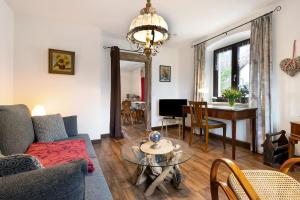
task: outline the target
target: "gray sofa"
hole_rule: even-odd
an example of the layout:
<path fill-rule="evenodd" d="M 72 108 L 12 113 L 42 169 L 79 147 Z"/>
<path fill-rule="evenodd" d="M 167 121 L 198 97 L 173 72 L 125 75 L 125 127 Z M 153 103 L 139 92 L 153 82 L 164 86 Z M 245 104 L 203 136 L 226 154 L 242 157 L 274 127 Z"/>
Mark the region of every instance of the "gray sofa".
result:
<path fill-rule="evenodd" d="M 80 134 L 74 133 L 74 126 L 70 125 L 70 118 L 65 118 L 64 120 L 67 133 L 69 137 L 68 139 L 84 139 L 86 142 L 89 154 L 94 164 L 95 170 L 93 173 L 87 173 L 87 165 L 86 161 L 82 160 L 75 161 L 68 164 L 58 166 L 50 168 L 43 168 L 31 171 L 8 176 L 0 177 L 0 200 L 36 200 L 40 199 L 47 200 L 79 200 L 83 199 L 90 200 L 109 200 L 113 198 L 104 177 L 88 134 Z M 0 106 L 0 150 L 3 155 L 21 154 L 25 152 L 31 143 L 35 142 L 35 137 L 29 109 L 24 105 L 13 105 L 11 106 Z"/>

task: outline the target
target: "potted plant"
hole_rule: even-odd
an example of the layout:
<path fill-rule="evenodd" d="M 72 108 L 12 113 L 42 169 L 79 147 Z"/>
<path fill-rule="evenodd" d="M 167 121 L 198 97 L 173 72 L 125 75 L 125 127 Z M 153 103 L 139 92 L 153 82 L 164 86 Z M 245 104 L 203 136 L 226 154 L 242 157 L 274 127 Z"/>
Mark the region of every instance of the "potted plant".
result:
<path fill-rule="evenodd" d="M 249 95 L 249 90 L 247 86 L 248 85 L 242 85 L 241 87 L 240 85 L 241 99 L 241 103 L 247 103 L 247 95 Z"/>
<path fill-rule="evenodd" d="M 235 103 L 235 101 L 241 97 L 241 92 L 239 90 L 235 89 L 227 89 L 222 92 L 222 96 L 226 98 L 228 100 L 229 106 L 233 107 Z"/>

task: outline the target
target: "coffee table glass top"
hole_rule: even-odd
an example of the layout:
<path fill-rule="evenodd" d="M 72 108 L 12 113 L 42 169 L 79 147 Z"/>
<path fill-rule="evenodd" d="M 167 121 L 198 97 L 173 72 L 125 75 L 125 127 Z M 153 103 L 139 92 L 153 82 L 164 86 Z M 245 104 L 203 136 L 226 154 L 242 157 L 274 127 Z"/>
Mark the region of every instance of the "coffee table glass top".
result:
<path fill-rule="evenodd" d="M 173 151 L 168 153 L 160 154 L 160 148 L 164 149 L 163 145 L 150 154 L 149 153 L 145 153 L 141 150 L 141 146 L 147 142 L 149 142 L 148 138 L 141 139 L 130 142 L 122 145 L 121 150 L 121 155 L 122 159 L 135 164 L 144 166 L 157 167 L 163 167 L 172 166 L 176 165 L 181 164 L 189 160 L 193 155 L 193 151 L 188 144 L 183 141 L 176 139 L 163 137 L 160 141 L 166 141 L 166 140 L 170 141 L 170 144 L 174 147 Z M 165 145 L 165 143 L 162 144 Z M 151 148 L 150 151 L 151 153 Z"/>

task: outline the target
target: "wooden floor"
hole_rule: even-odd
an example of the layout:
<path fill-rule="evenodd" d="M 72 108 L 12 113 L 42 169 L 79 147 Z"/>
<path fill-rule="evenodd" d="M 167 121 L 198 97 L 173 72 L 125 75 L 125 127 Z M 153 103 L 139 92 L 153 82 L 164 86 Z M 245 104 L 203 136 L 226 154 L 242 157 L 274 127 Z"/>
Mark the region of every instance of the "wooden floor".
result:
<path fill-rule="evenodd" d="M 196 137 L 196 140 L 192 147 L 194 151 L 194 156 L 188 161 L 180 166 L 183 173 L 183 181 L 180 189 L 178 190 L 174 189 L 170 183 L 165 182 L 165 185 L 169 191 L 168 195 L 158 190 L 157 189 L 151 197 L 145 197 L 144 192 L 146 185 L 137 187 L 132 182 L 132 176 L 136 168 L 136 165 L 127 162 L 120 157 L 120 148 L 122 144 L 143 137 L 144 126 L 139 125 L 122 127 L 125 138 L 121 140 L 115 140 L 108 138 L 103 138 L 100 143 L 94 144 L 97 156 L 110 189 L 115 200 L 132 200 L 136 199 L 141 200 L 145 199 L 158 200 L 162 200 L 166 199 L 170 200 L 185 199 L 193 200 L 206 199 L 211 199 L 210 194 L 209 175 L 212 162 L 217 158 L 225 157 L 227 158 L 231 158 L 231 145 L 227 144 L 226 150 L 223 149 L 221 141 L 210 139 L 209 144 L 208 152 L 203 152 L 200 148 L 200 137 Z M 254 154 L 249 150 L 243 148 L 237 147 L 236 163 L 243 169 L 273 169 L 262 164 L 262 156 L 258 154 Z M 178 138 L 178 129 L 173 128 L 168 130 L 168 137 Z M 222 168 L 220 178 L 224 180 L 228 175 L 228 171 Z M 223 193 L 220 191 L 220 199 L 226 199 Z M 299 182 L 300 179 L 300 175 L 295 173 L 294 175 Z"/>

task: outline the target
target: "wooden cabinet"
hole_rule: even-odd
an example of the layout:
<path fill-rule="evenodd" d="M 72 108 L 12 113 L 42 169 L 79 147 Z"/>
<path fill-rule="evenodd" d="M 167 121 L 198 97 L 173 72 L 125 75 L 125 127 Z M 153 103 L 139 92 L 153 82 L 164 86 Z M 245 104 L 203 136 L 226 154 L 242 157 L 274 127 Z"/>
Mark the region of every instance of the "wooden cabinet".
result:
<path fill-rule="evenodd" d="M 291 134 L 289 138 L 289 157 L 293 157 L 295 153 L 295 144 L 298 144 L 298 141 L 300 141 L 300 122 L 291 122 Z"/>

